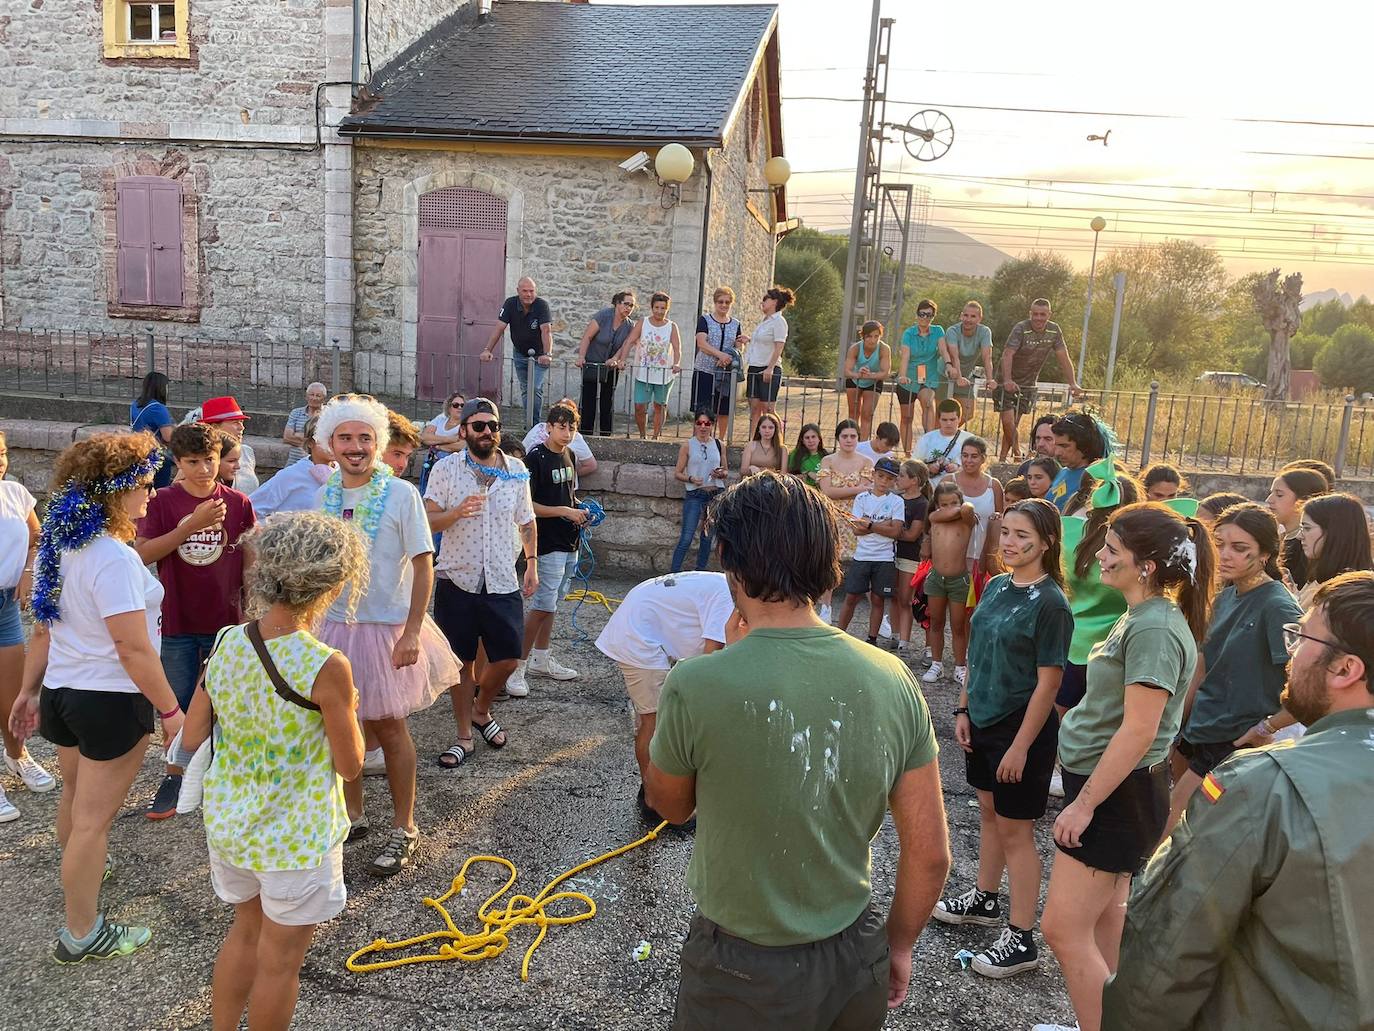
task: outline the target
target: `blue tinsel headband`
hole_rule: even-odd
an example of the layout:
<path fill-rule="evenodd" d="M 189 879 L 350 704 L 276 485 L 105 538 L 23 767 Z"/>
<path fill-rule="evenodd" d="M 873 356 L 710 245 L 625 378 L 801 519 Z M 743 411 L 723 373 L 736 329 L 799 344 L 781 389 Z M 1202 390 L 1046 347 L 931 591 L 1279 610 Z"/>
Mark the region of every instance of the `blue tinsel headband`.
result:
<path fill-rule="evenodd" d="M 110 479 L 89 484 L 73 479 L 69 480 L 52 495 L 42 522 L 39 546 L 36 559 L 31 606 L 35 619 L 48 626 L 60 620 L 61 571 L 60 563 L 63 552 L 80 550 L 105 531 L 108 519 L 102 498 L 130 491 L 151 480 L 162 463 L 161 451 L 155 449 L 149 456 Z"/>

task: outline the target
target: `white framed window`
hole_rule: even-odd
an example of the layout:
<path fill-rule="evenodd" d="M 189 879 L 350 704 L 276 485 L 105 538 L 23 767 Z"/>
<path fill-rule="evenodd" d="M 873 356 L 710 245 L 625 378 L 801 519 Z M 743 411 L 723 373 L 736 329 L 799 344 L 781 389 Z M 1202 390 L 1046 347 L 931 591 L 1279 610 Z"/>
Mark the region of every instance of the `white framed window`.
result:
<path fill-rule="evenodd" d="M 155 3 L 127 2 L 126 6 L 126 42 L 136 44 L 162 44 L 175 45 L 178 40 L 176 25 L 176 3 Z"/>

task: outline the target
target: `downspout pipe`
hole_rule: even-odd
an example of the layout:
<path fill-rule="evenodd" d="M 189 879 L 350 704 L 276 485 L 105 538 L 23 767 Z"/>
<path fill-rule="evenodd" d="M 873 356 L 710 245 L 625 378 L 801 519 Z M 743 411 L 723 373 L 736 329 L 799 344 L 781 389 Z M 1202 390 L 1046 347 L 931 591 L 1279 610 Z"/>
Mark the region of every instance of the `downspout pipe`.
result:
<path fill-rule="evenodd" d="M 704 313 L 704 294 L 707 260 L 707 255 L 713 183 L 713 172 L 710 159 L 711 152 L 709 148 L 704 150 L 702 162 L 705 170 L 706 183 L 702 222 L 702 232 L 697 296 L 698 318 Z"/>
<path fill-rule="evenodd" d="M 352 0 L 352 48 L 351 79 L 353 84 L 352 95 L 355 100 L 359 96 L 361 75 L 362 46 L 363 30 L 363 0 Z"/>

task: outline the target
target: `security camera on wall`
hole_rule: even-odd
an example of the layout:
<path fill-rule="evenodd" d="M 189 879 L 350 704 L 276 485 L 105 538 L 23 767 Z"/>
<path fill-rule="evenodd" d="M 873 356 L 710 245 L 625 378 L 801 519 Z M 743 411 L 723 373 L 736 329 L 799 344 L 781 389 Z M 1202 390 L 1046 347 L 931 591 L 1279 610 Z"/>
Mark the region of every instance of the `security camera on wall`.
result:
<path fill-rule="evenodd" d="M 620 168 L 629 173 L 634 173 L 640 171 L 647 171 L 651 159 L 647 152 L 639 151 L 618 165 Z"/>

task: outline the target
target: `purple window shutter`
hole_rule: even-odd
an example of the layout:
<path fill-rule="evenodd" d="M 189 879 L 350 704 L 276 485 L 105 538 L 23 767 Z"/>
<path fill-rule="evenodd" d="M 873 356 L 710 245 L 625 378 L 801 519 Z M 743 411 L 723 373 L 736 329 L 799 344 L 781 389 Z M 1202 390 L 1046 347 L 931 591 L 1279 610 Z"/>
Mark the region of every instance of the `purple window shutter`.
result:
<path fill-rule="evenodd" d="M 182 220 L 182 198 L 180 184 L 172 180 L 151 182 L 149 193 L 151 251 L 150 256 L 151 304 L 178 307 L 183 303 Z"/>
<path fill-rule="evenodd" d="M 150 188 L 146 182 L 120 180 L 116 184 L 116 225 L 117 247 L 116 263 L 118 300 L 121 304 L 152 304 L 150 268 L 151 243 L 150 228 Z"/>

